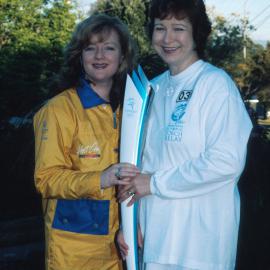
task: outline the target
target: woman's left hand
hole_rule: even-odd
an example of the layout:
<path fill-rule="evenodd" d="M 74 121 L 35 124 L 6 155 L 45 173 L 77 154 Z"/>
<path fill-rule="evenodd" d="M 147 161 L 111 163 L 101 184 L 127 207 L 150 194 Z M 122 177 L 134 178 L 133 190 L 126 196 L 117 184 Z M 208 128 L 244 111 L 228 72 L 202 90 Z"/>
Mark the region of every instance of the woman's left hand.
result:
<path fill-rule="evenodd" d="M 120 203 L 124 201 L 129 197 L 132 196 L 131 200 L 128 202 L 127 206 L 131 206 L 136 201 L 141 198 L 150 194 L 151 194 L 150 187 L 150 181 L 151 175 L 149 174 L 138 174 L 130 180 L 129 184 L 121 187 L 118 190 L 117 198 Z"/>
<path fill-rule="evenodd" d="M 118 163 L 110 166 L 101 173 L 101 188 L 107 188 L 116 185 L 120 186 L 121 185 L 127 185 L 129 182 L 130 178 L 135 176 L 138 173 L 140 173 L 139 169 L 134 165 L 133 164 L 125 163 Z"/>

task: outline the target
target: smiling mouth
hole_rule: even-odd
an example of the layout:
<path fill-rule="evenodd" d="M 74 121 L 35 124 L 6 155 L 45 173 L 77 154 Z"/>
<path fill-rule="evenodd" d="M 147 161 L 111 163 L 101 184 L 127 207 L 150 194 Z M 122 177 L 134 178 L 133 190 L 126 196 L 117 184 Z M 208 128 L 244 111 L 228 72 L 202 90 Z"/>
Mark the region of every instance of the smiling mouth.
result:
<path fill-rule="evenodd" d="M 176 52 L 179 48 L 180 47 L 162 47 L 162 48 L 164 52 L 169 54 L 172 53 Z"/>
<path fill-rule="evenodd" d="M 93 64 L 93 67 L 96 69 L 100 69 L 98 70 L 104 69 L 109 65 L 104 63 L 99 64 L 95 63 L 97 64 Z"/>

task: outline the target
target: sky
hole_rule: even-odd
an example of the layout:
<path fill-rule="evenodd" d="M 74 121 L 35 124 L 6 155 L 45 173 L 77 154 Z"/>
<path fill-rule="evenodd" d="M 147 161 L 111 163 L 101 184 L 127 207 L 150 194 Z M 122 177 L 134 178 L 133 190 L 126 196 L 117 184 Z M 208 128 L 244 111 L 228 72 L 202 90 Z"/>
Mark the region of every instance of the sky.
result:
<path fill-rule="evenodd" d="M 247 16 L 251 24 L 255 26 L 256 30 L 248 33 L 248 37 L 249 36 L 254 40 L 270 40 L 270 0 L 205 0 L 206 7 L 214 7 L 216 14 L 221 15 L 227 17 L 231 14 L 234 13 L 238 14 L 242 17 Z M 77 0 L 78 4 L 81 9 L 88 9 L 91 3 L 95 3 L 95 0 Z"/>

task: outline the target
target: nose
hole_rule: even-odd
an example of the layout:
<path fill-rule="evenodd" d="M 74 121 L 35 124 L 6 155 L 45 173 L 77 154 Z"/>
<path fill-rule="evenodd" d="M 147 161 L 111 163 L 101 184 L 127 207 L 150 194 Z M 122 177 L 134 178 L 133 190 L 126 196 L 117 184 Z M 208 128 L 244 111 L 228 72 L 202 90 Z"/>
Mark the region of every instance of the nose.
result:
<path fill-rule="evenodd" d="M 164 41 L 164 43 L 170 43 L 171 42 L 173 38 L 173 35 L 172 30 L 171 32 L 168 28 L 164 33 L 163 39 Z"/>
<path fill-rule="evenodd" d="M 95 58 L 98 59 L 102 59 L 104 57 L 104 53 L 102 48 L 97 47 L 95 53 Z"/>

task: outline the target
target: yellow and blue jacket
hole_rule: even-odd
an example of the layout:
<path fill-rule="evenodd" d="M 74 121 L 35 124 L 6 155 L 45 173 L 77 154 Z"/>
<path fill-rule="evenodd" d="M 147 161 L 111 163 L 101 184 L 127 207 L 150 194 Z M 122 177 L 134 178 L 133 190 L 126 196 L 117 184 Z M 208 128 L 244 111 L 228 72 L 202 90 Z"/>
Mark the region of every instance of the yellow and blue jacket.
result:
<path fill-rule="evenodd" d="M 69 89 L 53 98 L 37 112 L 34 118 L 35 144 L 35 184 L 43 199 L 43 208 L 45 216 L 46 256 L 46 270 L 60 270 L 121 269 L 114 243 L 114 237 L 118 227 L 118 205 L 115 198 L 115 188 L 101 189 L 100 184 L 101 172 L 110 165 L 118 161 L 119 123 L 119 109 L 113 112 L 111 106 L 98 96 L 89 86 L 87 82 L 83 80 L 83 85 L 76 89 Z"/>

